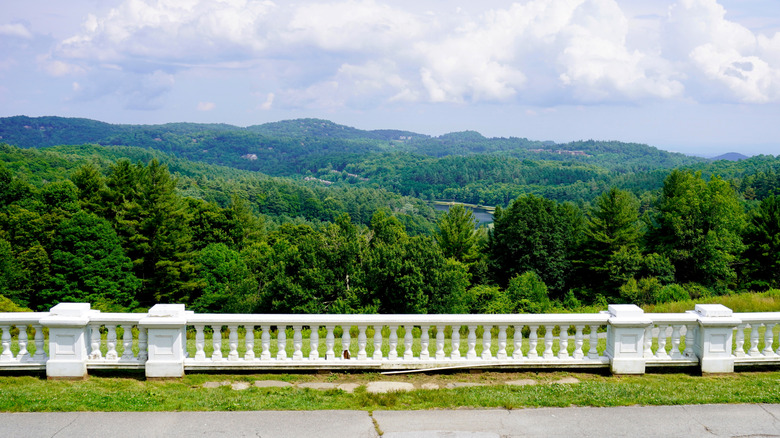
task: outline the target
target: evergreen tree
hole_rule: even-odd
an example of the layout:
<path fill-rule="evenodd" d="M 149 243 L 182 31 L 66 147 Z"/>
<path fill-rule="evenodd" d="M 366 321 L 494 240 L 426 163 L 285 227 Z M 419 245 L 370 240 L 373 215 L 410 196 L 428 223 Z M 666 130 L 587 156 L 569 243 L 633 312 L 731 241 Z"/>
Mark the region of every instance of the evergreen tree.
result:
<path fill-rule="evenodd" d="M 446 213 L 441 217 L 438 223 L 438 230 L 435 236 L 437 241 L 445 256 L 461 262 L 465 262 L 474 260 L 476 247 L 475 219 L 472 211 L 459 204 L 450 207 Z"/>
<path fill-rule="evenodd" d="M 773 195 L 763 200 L 752 216 L 745 235 L 746 250 L 745 255 L 748 261 L 746 280 L 751 286 L 759 288 L 780 288 L 780 197 Z"/>

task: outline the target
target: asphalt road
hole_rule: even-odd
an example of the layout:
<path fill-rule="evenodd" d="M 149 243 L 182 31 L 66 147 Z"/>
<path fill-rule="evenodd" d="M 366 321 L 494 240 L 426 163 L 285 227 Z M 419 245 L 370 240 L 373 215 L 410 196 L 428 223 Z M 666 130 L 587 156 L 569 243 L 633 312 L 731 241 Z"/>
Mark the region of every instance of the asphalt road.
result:
<path fill-rule="evenodd" d="M 371 413 L 360 411 L 290 411 L 105 413 L 99 412 L 49 413 L 0 413 L 0 437 L 28 438 L 45 437 L 69 438 L 112 437 L 240 437 L 284 438 L 288 437 L 343 438 L 353 437 L 368 438 L 487 438 L 542 437 L 724 437 L 757 438 L 780 437 L 780 405 L 773 404 L 755 405 L 696 405 L 644 407 L 590 408 L 549 408 L 506 410 L 497 409 L 477 410 L 375 411 Z"/>

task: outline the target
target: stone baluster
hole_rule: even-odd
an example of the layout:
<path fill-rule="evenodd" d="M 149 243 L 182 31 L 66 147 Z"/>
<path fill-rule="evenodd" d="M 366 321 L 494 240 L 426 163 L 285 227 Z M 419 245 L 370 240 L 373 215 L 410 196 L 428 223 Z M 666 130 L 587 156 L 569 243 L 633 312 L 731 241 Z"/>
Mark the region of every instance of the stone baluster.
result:
<path fill-rule="evenodd" d="M 363 325 L 358 325 L 358 353 L 357 360 L 366 360 L 368 356 L 366 351 L 367 341 L 367 336 L 366 334 L 367 326 Z"/>
<path fill-rule="evenodd" d="M 117 337 L 116 330 L 116 326 L 112 324 L 107 326 L 108 331 L 107 338 L 107 347 L 106 360 L 118 360 L 118 354 L 116 350 Z"/>
<path fill-rule="evenodd" d="M 13 355 L 11 351 L 11 331 L 10 333 L 11 325 L 1 325 L 0 329 L 2 332 L 2 352 L 0 355 L 0 361 L 10 361 L 13 359 Z"/>
<path fill-rule="evenodd" d="M 672 340 L 671 359 L 680 359 L 683 357 L 680 348 L 681 337 L 680 332 L 680 324 L 674 324 L 673 326 L 672 337 L 671 342 Z"/>
<path fill-rule="evenodd" d="M 598 348 L 598 331 L 599 325 L 590 325 L 589 347 L 588 356 L 589 359 L 599 359 Z"/>
<path fill-rule="evenodd" d="M 692 324 L 686 324 L 685 347 L 683 353 L 684 358 L 695 358 L 695 352 L 694 348 L 696 336 L 696 326 Z"/>
<path fill-rule="evenodd" d="M 41 325 L 32 325 L 35 331 L 34 340 L 36 349 L 35 354 L 33 358 L 36 361 L 45 361 L 47 358 L 44 348 L 44 344 L 45 344 L 43 328 Z"/>
<path fill-rule="evenodd" d="M 429 331 L 430 327 L 427 325 L 421 325 L 421 332 L 420 343 L 421 347 L 420 356 L 420 360 L 430 360 L 429 343 Z"/>
<path fill-rule="evenodd" d="M 195 338 L 195 343 L 196 351 L 194 360 L 198 361 L 206 361 L 205 350 L 205 344 L 204 327 L 203 323 L 194 325 L 196 331 Z"/>
<path fill-rule="evenodd" d="M 554 358 L 553 347 L 554 340 L 553 339 L 553 335 L 554 325 L 545 325 L 544 347 L 543 358 L 548 360 Z"/>
<path fill-rule="evenodd" d="M 373 341 L 374 349 L 372 359 L 376 361 L 381 361 L 383 356 L 382 351 L 383 336 L 382 335 L 382 325 L 374 325 L 374 334 Z"/>
<path fill-rule="evenodd" d="M 229 346 L 228 361 L 239 361 L 238 344 L 238 325 L 228 325 L 228 342 Z"/>
<path fill-rule="evenodd" d="M 506 360 L 508 358 L 506 349 L 507 343 L 507 325 L 500 325 L 499 327 L 498 340 L 498 344 L 497 359 L 502 360 Z"/>
<path fill-rule="evenodd" d="M 773 331 L 775 324 L 771 323 L 765 323 L 765 332 L 764 341 L 765 345 L 762 351 L 763 356 L 775 356 L 773 349 L 774 335 Z"/>
<path fill-rule="evenodd" d="M 261 328 L 262 332 L 261 333 L 261 355 L 260 360 L 270 360 L 271 358 L 270 346 L 271 342 L 270 331 L 270 325 L 262 325 Z"/>
<path fill-rule="evenodd" d="M 254 361 L 256 357 L 254 352 L 256 338 L 255 335 L 255 326 L 251 324 L 245 325 L 244 326 L 245 331 L 244 340 L 246 351 L 245 350 L 244 360 L 249 361 Z"/>
<path fill-rule="evenodd" d="M 651 325 L 645 328 L 643 347 L 643 356 L 646 358 L 650 358 L 654 356 L 652 349 L 652 345 L 653 335 L 652 337 L 653 326 Z"/>
<path fill-rule="evenodd" d="M 310 328 L 310 347 L 309 360 L 317 360 L 320 358 L 319 349 L 319 326 L 313 324 Z"/>
<path fill-rule="evenodd" d="M 487 325 L 483 325 L 483 334 L 482 345 L 483 349 L 481 355 L 481 359 L 486 360 L 494 359 L 493 358 L 491 350 L 492 344 L 492 340 L 491 327 Z"/>
<path fill-rule="evenodd" d="M 457 360 L 461 358 L 460 349 L 460 326 L 456 325 L 452 325 L 451 348 L 450 359 Z"/>
<path fill-rule="evenodd" d="M 286 348 L 287 348 L 286 325 L 278 325 L 277 328 L 277 351 L 276 360 L 285 360 L 288 358 Z"/>
<path fill-rule="evenodd" d="M 141 363 L 148 361 L 148 337 L 147 328 L 145 327 L 138 326 L 138 344 L 139 346 L 138 361 L 143 362 Z M 185 349 L 185 357 L 187 357 L 186 347 Z"/>
<path fill-rule="evenodd" d="M 100 349 L 101 343 L 100 324 L 90 324 L 90 352 L 88 358 L 91 360 L 99 360 L 103 358 L 102 353 Z"/>
<path fill-rule="evenodd" d="M 736 338 L 735 353 L 736 357 L 745 357 L 744 344 L 744 333 L 746 328 L 746 324 L 739 324 L 737 328 Z"/>
<path fill-rule="evenodd" d="M 390 332 L 389 337 L 389 345 L 388 360 L 397 360 L 398 356 L 397 348 L 398 338 L 397 334 L 398 326 L 396 325 L 390 325 L 389 328 Z"/>
<path fill-rule="evenodd" d="M 341 344 L 342 348 L 342 352 L 341 359 L 351 359 L 350 350 L 351 345 L 350 326 L 348 325 L 342 325 L 342 342 Z"/>
<path fill-rule="evenodd" d="M 132 350 L 133 340 L 132 329 L 132 325 L 128 324 L 121 325 L 123 332 L 123 353 L 121 357 L 122 360 L 134 360 L 135 357 Z"/>
<path fill-rule="evenodd" d="M 442 325 L 436 325 L 436 347 L 435 360 L 445 360 L 445 353 L 444 349 L 445 343 L 445 330 L 446 326 Z"/>
<path fill-rule="evenodd" d="M 529 331 L 530 329 L 529 338 L 529 346 L 528 359 L 536 359 L 539 357 L 537 348 L 538 340 L 538 326 L 534 325 L 529 325 Z"/>
<path fill-rule="evenodd" d="M 326 360 L 334 360 L 335 358 L 334 348 L 335 344 L 335 338 L 334 334 L 335 326 L 331 325 L 326 326 Z"/>
<path fill-rule="evenodd" d="M 28 342 L 27 325 L 23 324 L 24 325 L 17 325 L 19 332 L 18 341 L 19 351 L 17 354 L 17 360 L 20 362 L 25 362 L 29 361 L 30 357 L 27 347 Z"/>
<path fill-rule="evenodd" d="M 292 360 L 303 360 L 302 343 L 302 325 L 293 325 L 293 355 Z"/>
<path fill-rule="evenodd" d="M 584 325 L 575 325 L 575 349 L 573 354 L 573 358 L 577 360 L 581 360 L 584 356 L 583 347 L 584 342 L 583 335 Z"/>
<path fill-rule="evenodd" d="M 468 348 L 466 358 L 469 360 L 473 360 L 477 358 L 476 349 L 475 351 L 476 343 L 476 333 L 477 325 L 471 325 L 467 327 L 469 331 L 468 333 L 467 342 Z"/>
<path fill-rule="evenodd" d="M 413 353 L 412 349 L 413 343 L 413 326 L 411 325 L 404 326 L 405 331 L 404 338 L 404 357 L 403 355 L 404 360 L 409 360 L 413 359 Z"/>
<path fill-rule="evenodd" d="M 217 326 L 212 326 L 212 343 L 213 351 L 211 357 L 212 361 L 223 361 L 222 346 L 221 326 L 215 325 Z"/>
<path fill-rule="evenodd" d="M 748 351 L 748 356 L 755 357 L 760 356 L 760 353 L 758 349 L 759 335 L 759 331 L 760 323 L 750 323 L 751 328 L 750 339 L 750 348 Z"/>
<path fill-rule="evenodd" d="M 564 325 L 560 325 L 559 340 L 559 347 L 558 358 L 563 360 L 566 359 L 571 359 L 568 350 L 568 326 Z"/>
<path fill-rule="evenodd" d="M 660 359 L 669 359 L 669 356 L 666 350 L 667 334 L 667 325 L 663 324 L 658 324 L 658 336 L 657 340 L 658 344 L 658 348 L 656 352 L 656 357 Z"/>
<path fill-rule="evenodd" d="M 515 325 L 514 327 L 513 342 L 514 346 L 512 358 L 516 360 L 521 360 L 524 356 L 522 350 L 523 342 L 522 325 Z"/>

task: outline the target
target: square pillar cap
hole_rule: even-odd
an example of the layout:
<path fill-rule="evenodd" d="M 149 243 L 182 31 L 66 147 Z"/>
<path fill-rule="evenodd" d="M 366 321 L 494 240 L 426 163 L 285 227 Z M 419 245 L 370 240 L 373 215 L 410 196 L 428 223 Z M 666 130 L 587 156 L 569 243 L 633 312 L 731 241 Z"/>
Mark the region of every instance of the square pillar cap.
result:
<path fill-rule="evenodd" d="M 608 307 L 608 313 L 610 314 L 609 323 L 614 326 L 631 327 L 641 327 L 652 324 L 652 320 L 644 314 L 643 309 L 633 304 L 610 304 Z"/>
<path fill-rule="evenodd" d="M 613 317 L 627 317 L 640 318 L 644 316 L 644 311 L 639 307 L 633 304 L 608 304 L 608 310 L 609 314 Z"/>
<path fill-rule="evenodd" d="M 186 313 L 184 304 L 156 304 L 149 310 L 148 315 L 150 317 L 183 317 Z"/>
<path fill-rule="evenodd" d="M 721 304 L 695 304 L 695 311 L 699 316 L 704 317 L 710 318 L 715 317 L 733 317 L 733 311 L 729 308 Z"/>
<path fill-rule="evenodd" d="M 90 303 L 60 303 L 53 307 L 50 311 L 50 316 L 77 317 L 83 317 L 90 313 Z"/>

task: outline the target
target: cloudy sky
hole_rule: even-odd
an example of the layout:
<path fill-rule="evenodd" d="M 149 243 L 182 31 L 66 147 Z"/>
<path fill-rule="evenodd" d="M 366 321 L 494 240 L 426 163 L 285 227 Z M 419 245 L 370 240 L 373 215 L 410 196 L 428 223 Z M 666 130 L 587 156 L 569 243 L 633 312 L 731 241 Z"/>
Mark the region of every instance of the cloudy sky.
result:
<path fill-rule="evenodd" d="M 560 142 L 587 139 L 634 141 L 692 154 L 713 155 L 727 151 L 780 155 L 780 0 L 531 0 L 511 1 L 413 0 L 278 0 L 0 0 L 0 117 L 12 115 L 86 117 L 114 123 L 222 122 L 243 126 L 300 117 L 317 117 L 364 129 L 404 129 L 432 135 L 471 129 L 489 136 L 513 136 Z"/>

